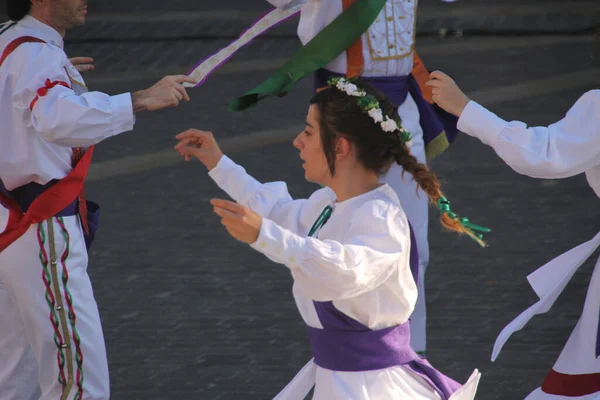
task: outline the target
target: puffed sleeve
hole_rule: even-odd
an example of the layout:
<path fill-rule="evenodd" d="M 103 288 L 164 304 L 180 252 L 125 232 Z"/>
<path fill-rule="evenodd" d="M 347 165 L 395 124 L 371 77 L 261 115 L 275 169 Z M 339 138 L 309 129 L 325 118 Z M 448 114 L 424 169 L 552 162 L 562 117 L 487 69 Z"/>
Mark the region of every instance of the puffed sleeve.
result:
<path fill-rule="evenodd" d="M 477 138 L 494 149 L 497 154 L 512 168 L 519 173 L 537 178 L 565 178 L 579 174 L 600 164 L 600 90 L 593 90 L 584 94 L 572 107 L 563 119 L 546 127 L 528 127 L 525 123 L 517 121 L 508 122 L 473 101 L 469 102 L 459 119 L 458 128 L 462 131 Z"/>
<path fill-rule="evenodd" d="M 310 199 L 293 199 L 289 193 L 285 182 L 277 182 L 261 183 L 247 173 L 245 169 L 224 155 L 215 168 L 210 171 L 209 175 L 217 184 L 223 190 L 238 203 L 246 206 L 264 218 L 268 218 L 292 232 L 306 235 L 315 217 L 313 212 L 305 212 L 305 207 L 309 201 L 313 204 L 324 204 L 333 200 L 328 194 L 328 189 L 321 189 L 314 193 Z"/>
<path fill-rule="evenodd" d="M 261 252 L 271 259 L 287 266 L 291 271 L 295 281 L 310 298 L 317 301 L 331 301 L 356 297 L 377 287 L 387 280 L 399 265 L 408 265 L 408 255 L 410 248 L 409 228 L 404 214 L 397 208 L 384 201 L 377 200 L 366 203 L 351 214 L 352 222 L 344 235 L 343 241 L 327 240 L 299 236 L 268 219 L 264 219 L 258 239 L 252 246 L 256 250 Z"/>
<path fill-rule="evenodd" d="M 98 143 L 107 138 L 133 129 L 134 117 L 130 93 L 112 96 L 99 92 L 90 92 L 79 95 L 72 90 L 68 74 L 65 68 L 68 62 L 66 54 L 59 47 L 42 43 L 24 43 L 6 60 L 11 72 L 10 77 L 14 83 L 13 105 L 23 114 L 23 118 L 46 140 L 59 146 L 72 147 L 85 147 Z"/>

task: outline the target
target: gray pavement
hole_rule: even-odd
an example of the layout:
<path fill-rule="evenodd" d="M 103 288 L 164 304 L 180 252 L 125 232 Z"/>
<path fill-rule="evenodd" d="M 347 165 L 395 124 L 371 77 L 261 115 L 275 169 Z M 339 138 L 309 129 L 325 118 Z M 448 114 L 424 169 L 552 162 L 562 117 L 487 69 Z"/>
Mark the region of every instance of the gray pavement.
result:
<path fill-rule="evenodd" d="M 112 399 L 121 400 L 271 399 L 310 357 L 306 334 L 290 293 L 292 281 L 288 270 L 229 238 L 207 204 L 210 197 L 223 196 L 198 162 L 184 163 L 165 157 L 176 133 L 191 127 L 211 130 L 226 143 L 232 157 L 261 181 L 286 180 L 294 197 L 308 196 L 316 186 L 306 183 L 290 138 L 303 121 L 311 88 L 307 79 L 287 98 L 270 100 L 240 115 L 226 111 L 227 102 L 267 77 L 298 45 L 291 25 L 246 47 L 201 87 L 189 91 L 193 101 L 176 109 L 137 116 L 136 129 L 97 146 L 96 169 L 88 186 L 88 196 L 102 204 L 101 229 L 91 252 L 90 271 L 103 321 L 111 371 Z M 457 211 L 494 230 L 487 237 L 490 247 L 482 250 L 469 240 L 440 230 L 434 208 L 430 224 L 431 262 L 427 277 L 429 320 L 429 357 L 432 363 L 460 382 L 466 379 L 474 367 L 483 371 L 478 400 L 519 400 L 539 385 L 558 354 L 579 316 L 591 271 L 591 260 L 575 277 L 552 311 L 533 320 L 526 331 L 515 334 L 496 363 L 489 362 L 493 341 L 504 325 L 536 299 L 524 276 L 551 259 L 593 236 L 600 228 L 597 200 L 582 176 L 558 181 L 539 181 L 517 175 L 504 165 L 490 149 L 463 135 L 448 152 L 432 163 Z M 459 26 L 473 26 L 460 38 L 419 37 L 417 46 L 428 66 L 449 72 L 471 94 L 507 119 L 520 119 L 536 125 L 555 122 L 584 91 L 599 87 L 600 37 L 592 33 L 572 34 L 599 25 L 598 1 L 548 2 L 462 0 L 449 6 L 422 0 L 422 25 L 427 33 L 452 24 L 436 21 L 443 6 Z M 97 70 L 85 77 L 92 89 L 116 93 L 147 87 L 164 74 L 185 72 L 198 60 L 226 45 L 265 5 L 259 0 L 212 2 L 122 0 L 118 2 L 89 2 L 101 15 L 66 44 L 69 54 L 95 56 Z M 156 21 L 166 11 L 176 12 L 168 24 L 157 26 Z M 144 11 L 156 29 L 145 28 L 137 20 Z M 132 165 L 131 157 L 146 161 L 142 168 Z M 482 38 L 474 23 L 489 28 Z M 187 8 L 192 11 L 187 19 L 181 16 Z M 179 20 L 181 30 L 170 31 Z M 239 13 L 226 17 L 232 7 Z M 243 138 L 259 138 L 253 144 Z M 486 19 L 472 17 L 482 12 Z"/>
<path fill-rule="evenodd" d="M 221 2 L 203 1 L 190 2 L 177 0 L 168 2 L 129 0 L 122 2 L 105 2 L 93 5 L 91 11 L 96 8 L 96 14 L 92 13 L 87 28 L 74 30 L 70 41 L 106 40 L 133 41 L 160 39 L 175 40 L 179 39 L 237 37 L 245 28 L 268 10 L 269 6 L 265 0 L 254 0 Z M 504 0 L 497 2 L 470 1 L 451 3 L 444 3 L 437 0 L 421 0 L 417 20 L 417 31 L 419 36 L 436 35 L 442 30 L 448 30 L 450 35 L 457 31 L 475 34 L 508 33 L 512 34 L 533 33 L 574 33 L 594 30 L 600 28 L 600 3 L 593 0 L 570 0 L 566 2 L 559 0 Z M 265 37 L 295 37 L 297 20 L 291 19 L 267 33 Z"/>
<path fill-rule="evenodd" d="M 187 1 L 183 0 L 157 1 L 122 0 L 118 1 L 89 1 L 89 17 L 86 27 L 73 30 L 67 40 L 71 42 L 92 41 L 131 41 L 135 42 L 161 39 L 174 40 L 201 38 L 210 39 L 227 37 L 232 38 L 237 37 L 241 31 L 271 7 L 266 0 L 234 0 L 217 2 L 210 0 Z M 497 0 L 492 1 L 476 0 L 460 0 L 449 4 L 438 0 L 420 0 L 417 25 L 419 35 L 437 35 L 441 29 L 477 34 L 503 34 L 544 33 L 572 33 L 597 30 L 600 26 L 600 2 L 593 0 Z M 295 37 L 296 20 L 292 19 L 267 33 L 265 37 Z M 5 10 L 1 6 L 0 17 Z"/>

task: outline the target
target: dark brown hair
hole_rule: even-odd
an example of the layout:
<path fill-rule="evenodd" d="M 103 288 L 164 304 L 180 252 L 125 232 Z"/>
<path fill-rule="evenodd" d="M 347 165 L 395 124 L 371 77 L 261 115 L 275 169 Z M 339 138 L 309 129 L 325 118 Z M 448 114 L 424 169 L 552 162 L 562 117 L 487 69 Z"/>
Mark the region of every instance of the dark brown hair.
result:
<path fill-rule="evenodd" d="M 331 174 L 335 174 L 335 150 L 338 138 L 343 137 L 350 141 L 355 149 L 358 161 L 366 168 L 375 172 L 380 175 L 386 173 L 394 161 L 403 168 L 403 178 L 405 172 L 410 173 L 419 186 L 428 196 L 431 202 L 437 205 L 438 200 L 444 197 L 439 180 L 429 169 L 426 165 L 419 163 L 399 137 L 397 132 L 385 132 L 358 104 L 357 97 L 350 96 L 340 90 L 333 88 L 325 88 L 314 95 L 310 101 L 310 105 L 317 105 L 320 115 L 320 128 L 322 145 Z M 400 127 L 401 122 L 398 116 L 397 110 L 383 94 L 360 78 L 351 81 L 376 98 L 384 115 L 396 120 Z M 462 225 L 456 216 L 452 217 L 448 212 L 443 212 L 441 216 L 441 224 L 447 229 L 473 237 L 473 233 Z"/>

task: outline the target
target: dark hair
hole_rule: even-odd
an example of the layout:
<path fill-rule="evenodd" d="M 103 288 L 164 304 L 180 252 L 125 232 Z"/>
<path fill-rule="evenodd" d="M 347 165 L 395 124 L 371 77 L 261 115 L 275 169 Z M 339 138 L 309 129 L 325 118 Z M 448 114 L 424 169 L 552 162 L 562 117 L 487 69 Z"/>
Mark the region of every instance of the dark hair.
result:
<path fill-rule="evenodd" d="M 30 11 L 31 5 L 31 0 L 7 0 L 7 14 L 10 19 L 14 21 L 18 21 L 25 17 Z"/>
<path fill-rule="evenodd" d="M 388 171 L 394 161 L 403 168 L 403 178 L 405 172 L 409 172 L 418 185 L 428 196 L 431 202 L 435 204 L 444 197 L 439 180 L 427 166 L 418 162 L 396 132 L 385 132 L 358 104 L 357 97 L 350 96 L 338 89 L 328 87 L 316 93 L 310 100 L 310 104 L 318 107 L 320 118 L 320 128 L 322 145 L 331 174 L 335 174 L 335 149 L 338 138 L 343 137 L 350 141 L 355 149 L 358 161 L 366 168 L 381 175 Z M 353 82 L 360 88 L 377 98 L 383 114 L 396 120 L 400 127 L 401 122 L 398 117 L 397 108 L 387 99 L 385 95 L 360 78 L 356 78 Z M 442 212 L 441 223 L 447 229 L 473 237 L 473 233 L 464 227 L 457 216 L 448 212 Z"/>

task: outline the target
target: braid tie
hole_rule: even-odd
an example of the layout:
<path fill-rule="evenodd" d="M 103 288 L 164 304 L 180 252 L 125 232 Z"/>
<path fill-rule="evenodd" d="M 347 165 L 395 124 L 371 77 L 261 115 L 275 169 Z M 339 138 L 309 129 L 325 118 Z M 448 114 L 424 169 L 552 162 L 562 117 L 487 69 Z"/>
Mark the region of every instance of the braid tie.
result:
<path fill-rule="evenodd" d="M 452 211 L 450 205 L 450 201 L 446 197 L 442 196 L 437 201 L 440 212 L 442 216 L 445 215 L 454 221 L 459 223 L 464 229 L 463 231 L 476 242 L 482 247 L 486 247 L 482 234 L 477 232 L 489 233 L 492 229 L 485 227 L 481 226 L 471 223 L 468 218 L 464 217 L 460 217 Z"/>
<path fill-rule="evenodd" d="M 471 223 L 468 218 L 459 216 L 451 210 L 450 202 L 443 194 L 440 189 L 440 184 L 436 176 L 431 172 L 427 166 L 418 162 L 414 156 L 407 151 L 403 151 L 399 146 L 390 150 L 395 156 L 397 163 L 402 166 L 405 172 L 409 172 L 418 185 L 428 196 L 432 203 L 436 203 L 441 215 L 441 222 L 444 227 L 453 231 L 467 235 L 482 247 L 486 247 L 482 233 L 489 233 L 491 229 Z"/>

